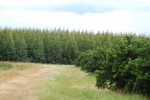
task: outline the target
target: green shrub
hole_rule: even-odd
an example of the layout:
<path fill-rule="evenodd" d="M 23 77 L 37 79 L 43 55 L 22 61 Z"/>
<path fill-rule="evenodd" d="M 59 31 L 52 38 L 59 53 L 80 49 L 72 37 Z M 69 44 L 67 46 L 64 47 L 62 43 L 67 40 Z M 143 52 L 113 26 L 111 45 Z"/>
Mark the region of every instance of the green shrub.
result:
<path fill-rule="evenodd" d="M 76 64 L 76 66 L 80 66 L 82 70 L 86 71 L 87 72 L 94 72 L 95 70 L 94 66 L 93 65 L 92 59 L 93 55 L 93 51 L 89 50 L 88 50 L 84 52 L 81 52 L 77 59 L 76 60 L 75 66 Z"/>
<path fill-rule="evenodd" d="M 105 58 L 107 53 L 105 53 L 107 48 L 110 46 L 111 46 L 111 42 L 108 42 L 104 43 L 98 48 L 94 50 L 88 50 L 79 54 L 78 58 L 76 60 L 76 66 L 80 66 L 82 70 L 87 71 L 85 72 L 93 73 L 97 70 L 100 70 L 101 66 L 102 68 L 103 63 L 106 63 L 103 61 Z"/>
<path fill-rule="evenodd" d="M 89 51 L 83 52 L 81 53 L 76 61 L 76 66 L 81 66 L 81 69 L 87 72 L 96 72 L 96 77 L 97 81 L 96 86 L 102 88 L 107 88 L 113 90 L 121 90 L 125 92 L 132 92 L 144 94 L 150 94 L 150 67 L 150 39 L 148 38 L 141 38 L 134 35 L 124 35 L 126 36 L 119 37 L 115 40 L 111 42 L 106 42 L 102 45 L 97 50 L 93 51 L 87 50 Z"/>
<path fill-rule="evenodd" d="M 100 70 L 98 70 L 96 76 L 97 80 L 97 84 L 95 84 L 99 87 L 113 89 L 113 90 L 118 89 L 122 90 L 126 92 L 133 92 L 145 94 L 149 94 L 150 92 L 150 88 L 149 90 L 150 84 L 150 55 L 149 57 L 150 51 L 150 41 L 148 40 L 138 38 L 135 36 L 131 35 L 127 35 L 120 39 L 118 39 L 118 42 L 113 45 L 112 48 L 107 48 L 109 49 L 105 50 L 105 55 L 104 59 L 99 59 L 100 65 Z"/>

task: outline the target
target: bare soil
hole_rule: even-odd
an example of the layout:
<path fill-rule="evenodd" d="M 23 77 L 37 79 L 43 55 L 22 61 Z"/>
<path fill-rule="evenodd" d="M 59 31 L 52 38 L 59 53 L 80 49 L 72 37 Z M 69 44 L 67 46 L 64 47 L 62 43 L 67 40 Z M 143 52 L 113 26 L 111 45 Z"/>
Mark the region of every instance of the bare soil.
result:
<path fill-rule="evenodd" d="M 54 65 L 41 65 L 40 67 L 36 67 L 36 69 L 32 68 L 31 68 L 27 71 L 25 71 L 21 73 L 15 77 L 12 78 L 0 83 L 0 100 L 37 100 L 33 90 L 34 90 L 33 87 L 38 83 L 46 79 L 49 73 L 53 71 L 56 68 L 52 66 Z"/>

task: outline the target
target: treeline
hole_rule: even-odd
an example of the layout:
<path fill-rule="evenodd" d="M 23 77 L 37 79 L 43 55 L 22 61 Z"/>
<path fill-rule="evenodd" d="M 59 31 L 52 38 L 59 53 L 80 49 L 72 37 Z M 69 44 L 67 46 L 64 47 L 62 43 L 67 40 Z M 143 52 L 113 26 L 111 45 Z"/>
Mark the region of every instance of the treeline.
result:
<path fill-rule="evenodd" d="M 130 34 L 126 35 L 122 35 L 119 37 L 115 37 L 115 39 L 108 41 L 105 42 L 96 49 L 94 50 L 88 50 L 84 52 L 81 53 L 78 57 L 76 61 L 76 66 L 80 66 L 82 70 L 83 70 L 90 73 L 95 73 L 96 77 L 96 86 L 100 88 L 107 88 L 113 90 L 117 90 L 125 92 L 130 93 L 134 92 L 135 93 L 145 94 L 149 96 L 150 96 L 150 46 L 150 38 L 142 36 L 137 36 Z"/>
<path fill-rule="evenodd" d="M 33 62 L 49 63 L 70 64 L 74 64 L 75 60 L 80 53 L 81 52 L 88 50 L 92 50 L 96 48 L 101 45 L 104 41 L 113 39 L 115 34 L 111 34 L 107 32 L 103 32 L 96 34 L 91 33 L 93 32 L 79 31 L 71 31 L 58 29 L 50 30 L 27 29 L 17 29 L 3 28 L 5 29 L 0 29 L 0 61 L 14 61 Z"/>

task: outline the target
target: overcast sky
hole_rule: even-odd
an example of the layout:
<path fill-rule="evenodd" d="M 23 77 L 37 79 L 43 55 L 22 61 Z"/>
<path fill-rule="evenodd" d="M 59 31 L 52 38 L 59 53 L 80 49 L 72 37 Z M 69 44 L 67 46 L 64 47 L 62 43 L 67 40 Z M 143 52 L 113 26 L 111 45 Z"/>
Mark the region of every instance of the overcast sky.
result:
<path fill-rule="evenodd" d="M 150 0 L 0 0 L 0 27 L 6 27 L 4 26 L 15 28 L 25 27 L 30 28 L 50 28 L 48 29 L 55 28 L 67 28 L 71 30 L 78 29 L 82 30 L 95 31 L 95 32 L 99 30 L 103 31 L 107 30 L 115 32 L 136 32 L 137 34 L 142 33 L 150 34 Z"/>

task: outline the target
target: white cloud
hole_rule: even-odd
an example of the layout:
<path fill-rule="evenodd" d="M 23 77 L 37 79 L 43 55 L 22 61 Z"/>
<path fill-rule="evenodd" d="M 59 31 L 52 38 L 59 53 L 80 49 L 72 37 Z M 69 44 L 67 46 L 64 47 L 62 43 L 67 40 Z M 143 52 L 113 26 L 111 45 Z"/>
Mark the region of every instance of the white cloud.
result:
<path fill-rule="evenodd" d="M 57 27 L 72 29 L 91 30 L 96 31 L 101 30 L 99 31 L 107 30 L 115 32 L 135 32 L 139 33 L 143 32 L 150 33 L 150 28 L 149 30 L 150 22 L 149 24 L 150 12 L 150 11 L 144 7 L 150 7 L 150 4 L 148 0 L 131 0 L 133 1 L 127 0 L 121 0 L 123 1 L 115 0 L 117 1 L 111 0 L 106 1 L 102 0 L 80 0 L 82 1 L 76 0 L 77 1 L 71 0 L 42 0 L 42 3 L 41 0 L 1 0 L 0 3 L 0 7 L 3 9 L 0 9 L 0 19 L 1 25 L 0 23 L 1 28 L 6 26 L 15 28 L 16 27 L 24 27 L 51 28 Z M 78 3 L 79 2 L 84 5 L 84 3 L 93 5 L 93 7 L 98 7 L 103 5 L 106 6 L 114 7 L 118 8 L 111 11 L 101 12 L 102 13 L 96 12 L 98 13 L 91 12 L 87 12 L 83 14 L 78 14 L 73 11 L 70 10 L 69 12 L 63 11 L 57 11 L 57 12 L 50 10 L 51 11 L 45 10 L 40 10 L 36 9 L 36 7 L 54 6 L 55 7 L 62 5 Z M 26 7 L 31 7 L 35 8 L 33 7 L 36 6 L 35 9 L 30 9 L 26 9 Z M 138 10 L 141 9 L 143 10 Z"/>
<path fill-rule="evenodd" d="M 130 20 L 130 16 L 128 12 L 126 11 L 114 11 L 114 12 L 98 14 L 94 13 L 88 13 L 84 15 L 78 15 L 74 13 L 64 12 L 50 12 L 34 11 L 22 10 L 18 11 L 12 10 L 2 10 L 4 11 L 0 11 L 0 15 L 4 15 L 2 16 L 0 16 L 0 22 L 2 22 L 4 26 L 7 25 L 13 27 L 27 27 L 25 26 L 32 27 L 40 27 L 38 28 L 47 27 L 62 27 L 72 29 L 78 29 L 96 30 L 105 30 L 120 31 L 126 29 Z"/>
<path fill-rule="evenodd" d="M 97 8 L 98 7 L 110 7 L 119 8 L 117 9 L 122 8 L 127 8 L 125 9 L 132 8 L 142 8 L 146 7 L 144 8 L 150 7 L 150 1 L 148 0 L 120 0 L 122 1 L 118 0 L 1 0 L 0 3 L 0 7 L 8 8 L 11 7 L 15 7 L 13 8 L 18 7 L 48 7 L 46 6 L 52 7 L 56 6 L 69 5 L 75 4 L 90 5 Z"/>
<path fill-rule="evenodd" d="M 3 7 L 11 7 L 9 6 L 14 7 L 23 7 L 38 6 L 54 6 L 61 5 L 65 4 L 69 2 L 69 0 L 1 0 L 0 2 L 0 6 Z"/>

